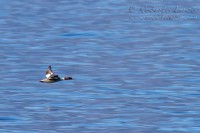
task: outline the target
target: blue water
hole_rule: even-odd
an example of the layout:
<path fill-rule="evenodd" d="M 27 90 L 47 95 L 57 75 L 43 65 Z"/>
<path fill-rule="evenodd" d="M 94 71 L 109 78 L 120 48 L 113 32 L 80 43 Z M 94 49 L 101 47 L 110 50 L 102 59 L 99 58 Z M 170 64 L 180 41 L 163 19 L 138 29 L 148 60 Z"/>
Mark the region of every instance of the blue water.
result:
<path fill-rule="evenodd" d="M 29 1 L 21 0 L 0 0 L 0 66 L 1 70 L 0 91 L 0 132 L 3 133 L 200 133 L 200 73 L 200 41 L 199 37 L 200 33 L 199 19 L 188 19 L 188 17 L 198 17 L 200 12 L 198 2 L 193 0 L 184 0 L 175 2 L 171 0 L 165 2 L 154 0 L 149 1 L 141 0 L 116 0 L 99 1 L 91 0 L 81 0 L 77 1 L 67 0 L 56 0 L 52 1 L 40 0 Z M 67 76 L 72 76 L 74 80 L 58 82 L 50 84 L 37 82 L 45 77 L 44 72 L 48 65 L 52 65 L 54 72 L 62 77 Z M 195 7 L 195 11 L 191 13 L 175 13 L 170 11 L 167 13 L 162 13 L 158 10 L 153 13 L 145 9 L 145 5 L 149 8 L 171 9 L 177 6 L 187 9 Z M 157 16 L 158 14 L 165 15 L 175 15 L 174 20 L 163 20 L 163 18 L 149 19 L 144 16 Z"/>

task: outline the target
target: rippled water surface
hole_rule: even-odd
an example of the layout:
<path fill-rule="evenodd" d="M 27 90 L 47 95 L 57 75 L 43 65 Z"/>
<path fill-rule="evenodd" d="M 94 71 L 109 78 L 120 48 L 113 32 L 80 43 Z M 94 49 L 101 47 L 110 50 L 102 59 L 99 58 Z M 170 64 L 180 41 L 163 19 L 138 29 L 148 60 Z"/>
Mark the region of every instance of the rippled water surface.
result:
<path fill-rule="evenodd" d="M 165 2 L 154 0 L 147 1 L 143 0 L 130 1 L 120 0 L 109 0 L 105 1 L 85 0 L 74 1 L 66 0 L 17 0 L 13 1 L 9 0 L 0 0 L 0 66 L 1 70 L 0 91 L 0 133 L 7 133 L 125 133 L 200 133 L 200 77 L 200 51 L 199 38 L 200 32 L 199 19 L 186 20 L 179 17 L 199 16 L 198 2 L 193 0 L 184 0 L 175 2 L 171 0 Z M 164 18 L 146 20 L 145 16 L 161 14 L 165 15 L 160 9 L 153 13 L 145 8 L 173 8 L 177 6 L 187 9 L 192 8 L 196 9 L 193 13 L 177 13 L 169 11 L 167 15 L 175 15 L 176 20 L 161 20 Z M 45 77 L 44 72 L 48 65 L 52 65 L 54 72 L 62 77 L 67 76 L 72 76 L 74 80 L 58 82 L 50 84 L 37 82 Z"/>

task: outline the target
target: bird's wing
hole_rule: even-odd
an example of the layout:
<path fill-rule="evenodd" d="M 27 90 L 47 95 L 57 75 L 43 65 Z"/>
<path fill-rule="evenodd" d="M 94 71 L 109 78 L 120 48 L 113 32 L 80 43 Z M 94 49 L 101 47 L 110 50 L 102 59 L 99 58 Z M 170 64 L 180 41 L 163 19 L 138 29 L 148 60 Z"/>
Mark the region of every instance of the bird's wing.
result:
<path fill-rule="evenodd" d="M 46 71 L 46 78 L 50 78 L 54 76 L 54 74 L 51 68 L 51 67 L 50 65 Z"/>

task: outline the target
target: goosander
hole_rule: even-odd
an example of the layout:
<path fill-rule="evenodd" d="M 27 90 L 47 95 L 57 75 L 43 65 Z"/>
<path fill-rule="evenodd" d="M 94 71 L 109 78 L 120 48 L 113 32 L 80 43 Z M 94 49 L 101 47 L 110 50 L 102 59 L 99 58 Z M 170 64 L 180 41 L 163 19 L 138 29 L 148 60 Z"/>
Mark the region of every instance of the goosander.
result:
<path fill-rule="evenodd" d="M 60 81 L 65 80 L 71 80 L 72 78 L 71 77 L 67 77 L 61 78 L 59 76 L 54 74 L 51 68 L 51 66 L 48 66 L 48 69 L 46 71 L 46 77 L 47 78 L 40 80 L 40 82 L 51 83 Z"/>

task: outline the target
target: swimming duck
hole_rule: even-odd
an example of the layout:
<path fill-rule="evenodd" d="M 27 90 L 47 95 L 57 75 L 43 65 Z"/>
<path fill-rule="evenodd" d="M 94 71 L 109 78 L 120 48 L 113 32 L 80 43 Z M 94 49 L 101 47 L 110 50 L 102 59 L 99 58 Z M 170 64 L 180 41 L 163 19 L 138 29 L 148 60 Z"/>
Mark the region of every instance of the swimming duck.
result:
<path fill-rule="evenodd" d="M 51 66 L 48 66 L 48 69 L 46 71 L 46 78 L 41 80 L 40 81 L 40 82 L 51 83 L 60 81 L 65 80 L 71 80 L 72 78 L 71 77 L 67 77 L 61 78 L 57 75 L 54 74 L 52 70 Z"/>

